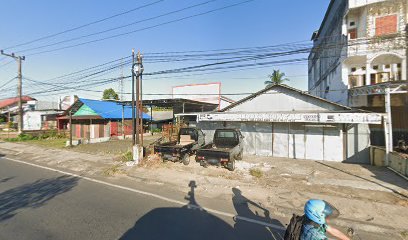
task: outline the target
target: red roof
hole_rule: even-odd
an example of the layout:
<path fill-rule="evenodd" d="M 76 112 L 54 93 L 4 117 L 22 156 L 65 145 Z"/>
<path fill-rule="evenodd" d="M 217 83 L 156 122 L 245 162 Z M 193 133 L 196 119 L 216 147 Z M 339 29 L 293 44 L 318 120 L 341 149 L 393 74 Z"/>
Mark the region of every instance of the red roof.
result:
<path fill-rule="evenodd" d="M 1 100 L 0 101 L 0 109 L 5 107 L 10 106 L 14 104 L 18 103 L 19 99 L 18 97 L 12 97 L 14 98 L 9 98 Z M 29 96 L 23 96 L 22 99 L 23 102 L 31 101 L 32 100 L 37 100 Z"/>

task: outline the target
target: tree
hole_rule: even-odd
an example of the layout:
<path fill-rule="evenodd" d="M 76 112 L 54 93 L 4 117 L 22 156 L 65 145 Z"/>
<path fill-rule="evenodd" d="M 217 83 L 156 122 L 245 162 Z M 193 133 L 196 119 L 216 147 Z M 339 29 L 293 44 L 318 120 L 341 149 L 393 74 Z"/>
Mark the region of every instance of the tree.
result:
<path fill-rule="evenodd" d="M 110 88 L 104 90 L 102 99 L 107 100 L 119 100 L 119 96 L 118 95 L 115 91 L 114 89 Z"/>
<path fill-rule="evenodd" d="M 285 73 L 281 72 L 279 71 L 281 70 L 273 70 L 273 73 L 269 75 L 268 76 L 270 80 L 264 82 L 266 86 L 267 87 L 271 85 L 280 84 L 281 84 L 285 81 L 289 81 L 289 79 L 287 78 L 285 78 Z"/>

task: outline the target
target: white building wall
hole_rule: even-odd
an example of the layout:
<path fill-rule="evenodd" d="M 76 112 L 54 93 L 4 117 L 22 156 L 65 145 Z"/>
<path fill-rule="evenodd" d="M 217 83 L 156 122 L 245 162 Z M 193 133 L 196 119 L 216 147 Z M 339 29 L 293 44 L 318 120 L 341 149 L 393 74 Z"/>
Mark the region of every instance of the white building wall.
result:
<path fill-rule="evenodd" d="M 206 142 L 212 142 L 214 132 L 218 128 L 231 128 L 240 129 L 244 137 L 243 141 L 244 145 L 244 152 L 246 156 L 252 155 L 315 160 L 320 160 L 340 162 L 362 163 L 369 164 L 369 146 L 370 146 L 368 126 L 363 124 L 356 125 L 352 125 L 347 135 L 347 145 L 344 144 L 342 124 L 327 125 L 294 123 L 281 123 L 229 122 L 225 123 L 219 122 L 198 122 L 197 127 L 201 128 L 206 135 Z M 347 159 L 345 160 L 343 151 L 347 151 Z"/>
<path fill-rule="evenodd" d="M 225 112 L 280 112 L 303 111 L 321 111 L 340 110 L 344 110 L 344 108 L 328 103 L 324 101 L 306 96 L 298 92 L 295 92 L 281 88 L 279 89 L 274 88 L 262 94 L 257 96 L 249 101 L 239 104 L 235 106 L 231 109 Z"/>

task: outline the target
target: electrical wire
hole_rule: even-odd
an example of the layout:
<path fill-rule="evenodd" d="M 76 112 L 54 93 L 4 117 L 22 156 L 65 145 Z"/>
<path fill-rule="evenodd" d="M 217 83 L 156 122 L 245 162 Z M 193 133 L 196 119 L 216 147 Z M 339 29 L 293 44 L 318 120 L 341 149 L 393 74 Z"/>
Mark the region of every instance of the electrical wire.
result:
<path fill-rule="evenodd" d="M 6 50 L 26 45 L 43 40 L 64 34 L 70 32 L 78 30 L 99 23 L 130 13 L 159 3 L 165 1 L 163 0 L 159 0 L 154 2 L 137 7 L 117 14 L 91 22 L 82 25 L 69 29 L 59 32 L 42 37 L 18 44 L 4 48 L 3 50 Z"/>
<path fill-rule="evenodd" d="M 173 20 L 146 27 L 131 31 L 113 35 L 102 38 L 97 39 L 80 43 L 66 46 L 49 50 L 31 53 L 26 56 L 31 56 L 46 53 L 53 52 L 65 49 L 72 48 L 93 43 L 102 41 L 127 35 L 146 30 L 151 29 L 170 24 L 183 21 L 189 19 L 209 14 L 215 12 L 234 7 L 250 2 L 254 1 L 256 0 L 246 0 L 238 3 L 227 5 L 223 7 L 217 8 L 207 11 L 196 14 L 191 15 Z"/>

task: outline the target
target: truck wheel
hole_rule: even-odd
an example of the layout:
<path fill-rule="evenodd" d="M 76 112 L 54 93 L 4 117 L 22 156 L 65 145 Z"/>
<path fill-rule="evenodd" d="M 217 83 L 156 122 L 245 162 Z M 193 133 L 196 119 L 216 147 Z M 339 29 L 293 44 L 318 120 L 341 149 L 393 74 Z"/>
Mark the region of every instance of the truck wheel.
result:
<path fill-rule="evenodd" d="M 241 150 L 237 156 L 236 154 L 236 159 L 238 160 L 242 160 L 243 158 L 243 150 Z"/>
<path fill-rule="evenodd" d="M 190 162 L 190 158 L 189 154 L 184 154 L 182 158 L 182 162 L 184 165 L 188 165 Z"/>
<path fill-rule="evenodd" d="M 205 168 L 209 167 L 208 166 L 208 163 L 206 161 L 202 160 L 200 161 L 200 165 L 204 167 Z"/>
<path fill-rule="evenodd" d="M 232 159 L 227 163 L 227 169 L 231 171 L 234 171 L 235 169 L 235 161 L 236 160 Z"/>

